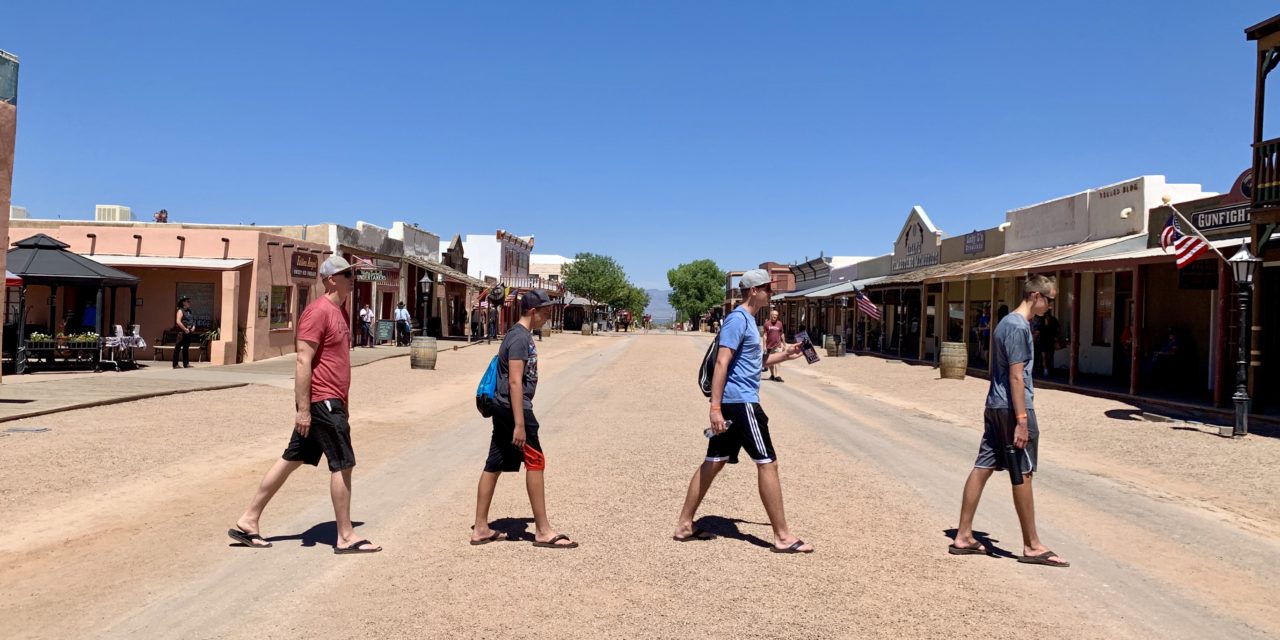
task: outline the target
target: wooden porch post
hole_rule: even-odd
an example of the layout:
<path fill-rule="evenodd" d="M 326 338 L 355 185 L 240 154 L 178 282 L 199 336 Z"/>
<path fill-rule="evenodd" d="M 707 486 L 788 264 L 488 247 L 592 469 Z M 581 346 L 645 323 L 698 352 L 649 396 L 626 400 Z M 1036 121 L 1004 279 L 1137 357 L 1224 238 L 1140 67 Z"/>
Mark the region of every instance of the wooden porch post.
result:
<path fill-rule="evenodd" d="M 1230 270 L 1224 261 L 1218 259 L 1218 303 L 1214 311 L 1216 316 L 1214 340 L 1217 356 L 1214 363 L 1213 372 L 1213 403 L 1215 407 L 1222 406 L 1225 399 L 1224 395 L 1226 363 L 1229 359 L 1228 350 L 1228 336 L 1230 324 L 1230 305 L 1232 286 Z"/>
<path fill-rule="evenodd" d="M 968 367 L 968 350 L 969 328 L 969 293 L 970 289 L 968 276 L 964 281 L 962 304 L 962 341 L 966 346 L 966 370 Z"/>
<path fill-rule="evenodd" d="M 918 360 L 924 360 L 925 354 L 925 346 L 927 330 L 927 317 L 928 285 L 927 283 L 922 282 L 920 289 L 920 305 L 918 346 L 917 357 Z"/>
<path fill-rule="evenodd" d="M 990 305 L 988 313 L 988 349 L 987 353 L 988 369 L 988 377 L 992 374 L 994 368 L 993 361 L 995 326 L 995 311 L 996 289 L 998 279 L 996 273 L 993 272 L 991 276 L 990 291 Z"/>
<path fill-rule="evenodd" d="M 1080 340 L 1080 331 L 1081 281 L 1082 275 L 1079 271 L 1073 273 L 1072 300 L 1072 306 L 1071 347 L 1069 365 L 1069 384 L 1074 385 L 1077 377 L 1079 360 Z"/>
<path fill-rule="evenodd" d="M 1145 267 L 1141 265 L 1136 265 L 1133 270 L 1133 296 L 1134 312 L 1131 319 L 1130 334 L 1130 370 L 1129 393 L 1137 396 L 1140 385 L 1140 331 L 1144 324 L 1145 302 Z"/>

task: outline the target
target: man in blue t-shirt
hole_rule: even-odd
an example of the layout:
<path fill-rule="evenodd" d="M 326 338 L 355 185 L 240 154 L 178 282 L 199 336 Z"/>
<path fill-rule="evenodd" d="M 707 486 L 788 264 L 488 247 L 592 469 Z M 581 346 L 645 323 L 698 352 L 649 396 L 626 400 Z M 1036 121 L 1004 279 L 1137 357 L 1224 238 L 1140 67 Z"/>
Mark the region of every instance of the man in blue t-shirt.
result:
<path fill-rule="evenodd" d="M 693 525 L 694 517 L 713 480 L 726 463 L 737 463 L 739 451 L 744 448 L 757 465 L 760 495 L 774 532 L 773 553 L 808 553 L 814 551 L 812 546 L 790 533 L 786 523 L 775 452 L 769 435 L 768 420 L 759 403 L 760 376 L 763 369 L 801 356 L 801 344 L 793 344 L 765 358 L 754 316 L 768 305 L 772 292 L 769 273 L 761 268 L 746 272 L 740 279 L 739 286 L 744 303 L 723 319 L 718 340 L 719 346 L 711 386 L 710 428 L 715 434 L 710 438 L 705 459 L 692 477 L 673 538 L 678 541 L 707 540 L 715 537 Z"/>
<path fill-rule="evenodd" d="M 983 434 L 977 459 L 964 487 L 960 520 L 954 542 L 948 552 L 954 555 L 988 554 L 989 550 L 973 537 L 973 519 L 986 482 L 996 470 L 1004 471 L 1016 465 L 1014 472 L 1022 475 L 1022 484 L 1013 484 L 1013 497 L 1023 536 L 1023 552 L 1018 562 L 1067 568 L 1069 562 L 1040 543 L 1035 525 L 1032 476 L 1038 469 L 1038 446 L 1039 432 L 1034 410 L 1034 390 L 1032 380 L 1032 364 L 1035 352 L 1031 321 L 1051 309 L 1057 295 L 1056 283 L 1043 275 L 1028 277 L 1023 288 L 1023 300 L 1019 307 L 1000 321 L 993 338 L 991 378 L 985 405 Z M 1006 443 L 1011 443 L 1015 450 L 1010 458 L 1006 456 Z"/>

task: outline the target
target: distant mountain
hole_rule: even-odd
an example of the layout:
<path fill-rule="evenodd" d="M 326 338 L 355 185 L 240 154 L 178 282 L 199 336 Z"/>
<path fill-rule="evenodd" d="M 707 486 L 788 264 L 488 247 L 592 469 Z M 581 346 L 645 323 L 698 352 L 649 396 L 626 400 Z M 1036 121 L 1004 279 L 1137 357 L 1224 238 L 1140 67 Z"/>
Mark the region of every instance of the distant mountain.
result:
<path fill-rule="evenodd" d="M 651 315 L 654 323 L 666 323 L 673 322 L 675 317 L 675 311 L 668 301 L 668 296 L 672 291 L 669 289 L 647 289 L 646 291 L 650 297 L 650 304 L 646 308 L 645 313 Z"/>

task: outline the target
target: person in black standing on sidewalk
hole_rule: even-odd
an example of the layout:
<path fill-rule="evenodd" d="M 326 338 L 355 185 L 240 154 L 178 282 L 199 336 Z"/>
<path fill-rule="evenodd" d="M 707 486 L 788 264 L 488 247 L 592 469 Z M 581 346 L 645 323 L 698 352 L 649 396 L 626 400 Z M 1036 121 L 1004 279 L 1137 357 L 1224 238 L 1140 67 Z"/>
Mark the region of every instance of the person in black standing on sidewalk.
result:
<path fill-rule="evenodd" d="M 194 316 L 190 308 L 190 299 L 184 296 L 179 299 L 175 315 L 175 329 L 181 332 L 173 353 L 172 365 L 175 369 L 179 367 L 179 356 L 181 355 L 182 366 L 190 369 L 189 360 L 190 344 L 194 336 L 195 325 Z"/>

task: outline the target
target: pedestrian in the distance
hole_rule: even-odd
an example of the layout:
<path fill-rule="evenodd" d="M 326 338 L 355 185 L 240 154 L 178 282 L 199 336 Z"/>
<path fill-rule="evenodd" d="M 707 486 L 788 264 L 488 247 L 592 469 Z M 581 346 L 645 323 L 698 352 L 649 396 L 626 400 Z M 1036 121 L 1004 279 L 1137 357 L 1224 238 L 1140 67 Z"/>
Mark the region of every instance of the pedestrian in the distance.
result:
<path fill-rule="evenodd" d="M 1036 529 L 1032 485 L 1032 477 L 1038 469 L 1038 449 L 1039 433 L 1034 406 L 1034 391 L 1032 379 L 1034 353 L 1031 320 L 1050 309 L 1057 295 L 1056 283 L 1044 276 L 1035 275 L 1024 282 L 1022 303 L 1001 321 L 995 330 L 990 383 L 985 405 L 983 434 L 977 459 L 964 487 L 960 519 L 955 539 L 948 552 L 955 555 L 987 554 L 991 551 L 973 537 L 973 521 L 985 484 L 994 472 L 1010 470 L 1021 477 L 1022 482 L 1013 484 L 1013 500 L 1022 531 L 1023 547 L 1019 562 L 1067 568 L 1069 563 L 1042 544 Z M 1013 448 L 1011 457 L 1006 448 L 1010 443 Z"/>
<path fill-rule="evenodd" d="M 322 454 L 326 459 L 330 474 L 330 493 L 334 509 L 337 534 L 334 552 L 340 554 L 380 552 L 381 547 L 355 535 L 350 513 L 352 467 L 356 465 L 349 424 L 350 351 L 351 333 L 344 306 L 352 288 L 354 274 L 351 266 L 344 258 L 334 255 L 320 266 L 319 273 L 325 292 L 317 301 L 307 306 L 298 324 L 295 381 L 295 416 L 291 439 L 283 454 L 265 475 L 250 505 L 227 535 L 253 549 L 273 546 L 261 537 L 259 524 L 263 510 L 292 473 L 304 463 L 317 467 Z"/>
<path fill-rule="evenodd" d="M 190 368 L 189 361 L 190 345 L 194 336 L 195 325 L 194 316 L 190 307 L 190 299 L 184 296 L 179 299 L 175 315 L 175 330 L 179 332 L 178 342 L 175 344 L 172 361 L 172 367 L 177 370 L 180 359 L 183 368 Z"/>
<path fill-rule="evenodd" d="M 737 464 L 740 449 L 745 449 L 757 466 L 759 493 L 773 530 L 774 538 L 770 550 L 777 553 L 810 553 L 814 547 L 791 533 L 786 523 L 776 455 L 770 437 L 768 419 L 759 402 L 760 372 L 764 367 L 801 357 L 801 345 L 797 343 L 765 358 L 755 320 L 756 312 L 768 305 L 772 292 L 770 274 L 762 268 L 746 272 L 740 279 L 739 286 L 744 302 L 723 320 L 711 387 L 710 428 L 714 434 L 709 440 L 705 460 L 693 474 L 673 537 L 677 541 L 709 540 L 715 536 L 694 526 L 696 512 L 716 476 L 726 463 Z"/>
<path fill-rule="evenodd" d="M 411 338 L 411 318 L 404 302 L 400 302 L 394 312 L 394 321 L 396 322 L 397 334 L 397 346 L 406 346 L 410 344 Z"/>
<path fill-rule="evenodd" d="M 374 336 L 372 330 L 372 323 L 374 319 L 374 314 L 369 304 L 365 303 L 359 313 L 361 325 L 361 345 L 370 348 L 374 347 Z"/>
<path fill-rule="evenodd" d="M 489 510 L 499 476 L 504 472 L 518 472 L 522 463 L 526 466 L 526 487 L 534 519 L 534 547 L 569 549 L 576 548 L 579 544 L 552 529 L 546 512 L 544 484 L 545 459 L 539 437 L 539 424 L 534 414 L 532 404 L 538 381 L 538 358 L 532 332 L 543 326 L 549 317 L 550 298 L 541 290 L 531 290 L 523 295 L 519 303 L 522 313 L 520 320 L 507 331 L 498 351 L 498 372 L 494 396 L 496 406 L 492 418 L 493 428 L 488 457 L 478 484 L 475 522 L 470 536 L 472 545 L 479 545 L 504 539 L 506 534 L 492 530 L 488 521 Z"/>
<path fill-rule="evenodd" d="M 498 310 L 491 306 L 488 312 L 488 341 L 491 341 L 496 338 L 498 334 L 497 325 L 497 318 Z"/>
<path fill-rule="evenodd" d="M 779 312 L 775 309 L 771 310 L 769 320 L 766 321 L 764 326 L 765 332 L 765 345 L 767 352 L 771 355 L 777 353 L 782 352 L 784 346 L 783 325 L 779 318 Z M 778 365 L 774 364 L 769 367 L 770 380 L 779 382 L 783 382 L 782 376 L 777 375 L 778 369 Z"/>

